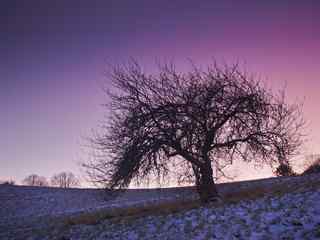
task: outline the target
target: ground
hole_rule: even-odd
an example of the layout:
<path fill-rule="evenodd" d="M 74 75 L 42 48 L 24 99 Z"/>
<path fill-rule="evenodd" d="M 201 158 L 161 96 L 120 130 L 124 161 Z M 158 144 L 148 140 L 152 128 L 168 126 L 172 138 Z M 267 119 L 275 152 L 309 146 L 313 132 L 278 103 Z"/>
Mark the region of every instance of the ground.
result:
<path fill-rule="evenodd" d="M 131 190 L 117 199 L 105 201 L 106 196 L 102 190 L 45 188 L 4 186 L 0 186 L 0 239 L 146 239 L 320 239 L 320 190 L 320 184 L 319 174 L 300 177 L 273 178 L 261 180 L 217 185 L 222 197 L 223 202 L 204 206 L 196 200 L 196 195 L 192 188 L 159 189 L 149 190 Z"/>

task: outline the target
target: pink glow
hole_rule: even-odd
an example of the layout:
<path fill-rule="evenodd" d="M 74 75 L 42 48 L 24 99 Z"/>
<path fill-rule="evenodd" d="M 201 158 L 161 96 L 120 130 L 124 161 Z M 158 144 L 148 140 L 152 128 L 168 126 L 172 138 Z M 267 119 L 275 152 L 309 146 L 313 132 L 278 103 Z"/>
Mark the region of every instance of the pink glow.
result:
<path fill-rule="evenodd" d="M 220 62 L 239 62 L 249 71 L 259 74 L 274 89 L 287 85 L 289 101 L 305 98 L 304 113 L 309 124 L 307 130 L 309 140 L 306 144 L 303 154 L 314 152 L 319 153 L 320 139 L 320 115 L 318 111 L 320 100 L 320 44 L 320 19 L 319 15 L 320 5 L 311 0 L 298 2 L 292 1 L 247 1 L 241 4 L 230 1 L 223 1 L 218 4 L 213 1 L 205 1 L 200 4 L 195 1 L 182 1 L 178 4 L 163 1 L 155 5 L 149 2 L 140 3 L 110 4 L 106 1 L 100 6 L 87 3 L 75 8 L 73 3 L 60 3 L 53 6 L 48 2 L 36 6 L 19 3 L 2 7 L 6 13 L 1 15 L 7 24 L 1 34 L 3 53 L 0 57 L 1 65 L 0 73 L 4 80 L 0 85 L 1 129 L 0 145 L 1 149 L 0 166 L 0 178 L 22 180 L 27 174 L 34 173 L 49 176 L 64 169 L 79 173 L 77 162 L 88 157 L 83 152 L 83 136 L 87 136 L 92 128 L 97 126 L 103 115 L 103 109 L 99 105 L 105 101 L 98 85 L 104 80 L 103 73 L 107 62 L 118 63 L 134 56 L 147 69 L 153 70 L 156 59 L 163 61 L 173 61 L 183 69 L 187 69 L 188 57 L 196 63 L 205 66 L 214 58 Z M 241 178 L 263 177 L 269 174 L 265 172 L 261 173 L 252 171 L 252 175 Z"/>

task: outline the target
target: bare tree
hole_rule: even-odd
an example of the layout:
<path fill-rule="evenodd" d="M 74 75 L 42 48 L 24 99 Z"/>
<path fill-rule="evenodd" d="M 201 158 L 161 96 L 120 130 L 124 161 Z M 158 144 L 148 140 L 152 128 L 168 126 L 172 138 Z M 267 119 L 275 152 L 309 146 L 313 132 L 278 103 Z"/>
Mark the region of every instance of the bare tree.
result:
<path fill-rule="evenodd" d="M 45 177 L 37 175 L 38 174 L 32 174 L 28 176 L 27 176 L 23 181 L 24 184 L 30 186 L 48 186 L 48 182 Z"/>
<path fill-rule="evenodd" d="M 51 179 L 51 185 L 63 188 L 68 188 L 72 187 L 79 186 L 79 183 L 80 184 L 78 179 L 73 173 L 69 172 L 62 172 L 58 174 L 55 174 Z"/>
<path fill-rule="evenodd" d="M 180 173 L 178 177 L 185 181 L 192 179 L 196 186 L 202 202 L 214 201 L 218 196 L 214 180 L 214 172 L 224 174 L 224 168 L 236 161 L 254 162 L 258 164 L 267 164 L 271 165 L 288 162 L 291 156 L 297 153 L 298 148 L 301 144 L 301 129 L 304 124 L 301 113 L 301 105 L 297 104 L 288 105 L 285 101 L 284 90 L 274 93 L 262 85 L 260 81 L 256 81 L 252 76 L 240 71 L 237 66 L 230 66 L 220 67 L 216 64 L 210 66 L 204 71 L 197 67 L 193 66 L 191 71 L 186 73 L 179 73 L 171 63 L 159 67 L 159 72 L 151 75 L 144 73 L 141 67 L 134 61 L 127 65 L 112 67 L 110 74 L 112 85 L 106 92 L 110 101 L 107 105 L 109 112 L 109 116 L 99 132 L 94 135 L 91 140 L 94 148 L 94 158 L 83 164 L 92 181 L 101 184 L 112 190 L 127 188 L 133 178 L 143 179 L 152 174 L 167 176 L 173 164 Z"/>

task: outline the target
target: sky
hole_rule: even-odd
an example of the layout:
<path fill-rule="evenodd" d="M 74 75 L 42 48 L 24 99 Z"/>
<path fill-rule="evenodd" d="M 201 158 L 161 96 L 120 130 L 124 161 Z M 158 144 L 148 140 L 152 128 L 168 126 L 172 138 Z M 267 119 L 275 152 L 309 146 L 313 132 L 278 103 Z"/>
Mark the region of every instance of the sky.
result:
<path fill-rule="evenodd" d="M 79 162 L 88 158 L 85 138 L 91 135 L 91 129 L 96 129 L 105 114 L 102 105 L 106 100 L 101 89 L 101 83 L 109 83 L 105 73 L 108 63 L 123 63 L 133 56 L 146 70 L 152 70 L 155 66 L 156 61 L 172 61 L 184 69 L 188 69 L 188 59 L 199 65 L 205 66 L 215 60 L 228 63 L 239 62 L 249 71 L 264 79 L 267 84 L 275 89 L 287 86 L 288 102 L 304 100 L 304 116 L 308 123 L 306 130 L 307 136 L 302 154 L 319 153 L 320 139 L 320 116 L 319 112 L 320 94 L 320 2 L 308 0 L 302 1 L 227 1 L 194 1 L 188 0 L 134 1 L 62 0 L 54 1 L 32 0 L 28 1 L 10 0 L 1 0 L 0 5 L 0 112 L 0 179 L 12 179 L 19 183 L 27 175 L 33 173 L 49 177 L 55 173 L 67 170 L 80 175 Z M 270 176 L 271 171 L 267 169 L 246 171 L 246 166 L 240 166 L 240 179 Z"/>

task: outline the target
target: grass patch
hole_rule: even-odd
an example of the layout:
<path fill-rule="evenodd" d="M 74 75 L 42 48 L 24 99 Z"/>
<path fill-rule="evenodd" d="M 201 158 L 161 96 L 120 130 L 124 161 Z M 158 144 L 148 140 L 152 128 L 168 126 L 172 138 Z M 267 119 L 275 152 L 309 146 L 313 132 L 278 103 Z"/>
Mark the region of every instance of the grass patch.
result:
<path fill-rule="evenodd" d="M 196 200 L 184 200 L 180 201 L 171 201 L 155 204 L 143 206 L 135 206 L 123 208 L 119 208 L 104 210 L 97 211 L 86 213 L 82 213 L 76 216 L 68 217 L 63 220 L 63 224 L 67 226 L 82 224 L 86 224 L 90 225 L 93 224 L 97 224 L 102 221 L 108 219 L 114 222 L 119 222 L 131 220 L 140 217 L 148 216 L 153 215 L 164 215 L 176 213 L 183 211 L 196 208 L 201 206 L 200 202 Z"/>

